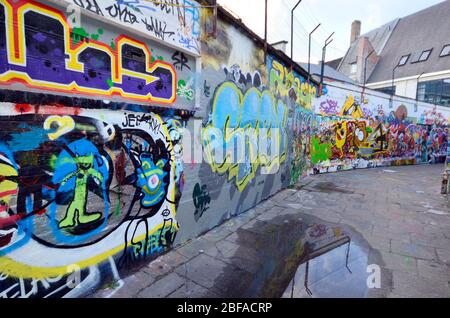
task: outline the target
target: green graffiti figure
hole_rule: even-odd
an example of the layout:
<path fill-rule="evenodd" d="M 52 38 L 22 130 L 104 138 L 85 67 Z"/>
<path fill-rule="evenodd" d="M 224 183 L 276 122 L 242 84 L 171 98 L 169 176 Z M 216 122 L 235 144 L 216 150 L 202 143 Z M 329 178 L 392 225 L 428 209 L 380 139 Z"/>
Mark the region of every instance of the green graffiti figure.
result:
<path fill-rule="evenodd" d="M 103 176 L 93 168 L 94 159 L 94 155 L 92 154 L 88 156 L 81 156 L 74 158 L 77 170 L 65 177 L 61 183 L 62 186 L 64 184 L 74 177 L 76 178 L 76 182 L 74 190 L 74 197 L 67 210 L 65 218 L 59 223 L 59 227 L 62 228 L 72 227 L 78 224 L 87 224 L 96 221 L 101 218 L 102 214 L 101 212 L 87 214 L 86 207 L 88 193 L 87 184 L 88 178 L 91 176 L 101 182 L 103 181 Z"/>
<path fill-rule="evenodd" d="M 312 139 L 311 152 L 311 161 L 313 164 L 317 164 L 317 163 L 329 160 L 332 154 L 332 145 L 329 143 L 321 143 L 320 139 L 316 137 Z"/>

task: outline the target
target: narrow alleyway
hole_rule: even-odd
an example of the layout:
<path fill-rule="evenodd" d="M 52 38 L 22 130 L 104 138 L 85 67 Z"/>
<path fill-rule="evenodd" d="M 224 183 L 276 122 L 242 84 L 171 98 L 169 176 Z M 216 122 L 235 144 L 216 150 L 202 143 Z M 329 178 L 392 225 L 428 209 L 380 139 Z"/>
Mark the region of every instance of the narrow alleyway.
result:
<path fill-rule="evenodd" d="M 285 190 L 246 213 L 225 223 L 200 237 L 140 268 L 138 272 L 123 278 L 121 282 L 107 285 L 92 297 L 351 297 L 450 297 L 450 206 L 440 193 L 443 165 L 423 165 L 419 166 L 380 168 L 346 172 L 309 177 L 294 189 Z M 379 286 L 372 288 L 367 284 L 372 264 L 380 269 Z"/>

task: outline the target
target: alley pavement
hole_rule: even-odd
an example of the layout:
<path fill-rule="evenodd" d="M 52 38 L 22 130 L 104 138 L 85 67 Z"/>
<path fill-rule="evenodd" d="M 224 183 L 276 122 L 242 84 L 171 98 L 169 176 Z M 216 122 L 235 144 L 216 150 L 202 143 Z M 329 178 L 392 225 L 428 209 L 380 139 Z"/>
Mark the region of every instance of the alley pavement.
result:
<path fill-rule="evenodd" d="M 444 196 L 440 195 L 443 165 L 423 165 L 419 166 L 379 168 L 320 175 L 309 177 L 294 187 L 281 192 L 247 212 L 226 222 L 198 238 L 194 239 L 147 264 L 143 264 L 134 272 L 118 281 L 106 284 L 91 297 L 118 297 L 146 298 L 160 297 L 183 298 L 224 297 L 450 297 L 450 205 Z"/>

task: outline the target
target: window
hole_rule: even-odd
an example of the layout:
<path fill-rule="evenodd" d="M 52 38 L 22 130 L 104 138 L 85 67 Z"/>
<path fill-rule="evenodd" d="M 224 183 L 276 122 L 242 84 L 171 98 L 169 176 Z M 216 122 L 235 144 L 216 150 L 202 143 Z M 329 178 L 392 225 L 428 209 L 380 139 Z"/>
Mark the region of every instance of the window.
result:
<path fill-rule="evenodd" d="M 450 54 L 450 44 L 446 45 L 445 45 L 442 50 L 440 54 L 440 57 L 449 56 Z"/>
<path fill-rule="evenodd" d="M 444 79 L 424 82 L 418 83 L 417 96 L 417 100 L 444 106 L 450 106 L 450 78 L 448 79 Z"/>
<path fill-rule="evenodd" d="M 388 87 L 387 87 L 375 89 L 376 91 L 390 95 L 394 95 L 396 90 L 396 86 L 392 87 L 392 86 Z"/>
<path fill-rule="evenodd" d="M 427 49 L 429 50 L 425 50 L 419 55 L 418 56 L 417 60 L 413 60 L 412 63 L 417 63 L 427 61 L 430 55 L 431 55 L 432 49 Z"/>
<path fill-rule="evenodd" d="M 349 66 L 351 66 L 351 70 L 350 68 L 351 74 L 356 74 L 357 70 L 357 63 L 353 63 Z"/>
<path fill-rule="evenodd" d="M 402 56 L 400 60 L 398 65 L 401 66 L 405 65 L 407 62 L 410 56 L 409 53 L 408 55 Z"/>

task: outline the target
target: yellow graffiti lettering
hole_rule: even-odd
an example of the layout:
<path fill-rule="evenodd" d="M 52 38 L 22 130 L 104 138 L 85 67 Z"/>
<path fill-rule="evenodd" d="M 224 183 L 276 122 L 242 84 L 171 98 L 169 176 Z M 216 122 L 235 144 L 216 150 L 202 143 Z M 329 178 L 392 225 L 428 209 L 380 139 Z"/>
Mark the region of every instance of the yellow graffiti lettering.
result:
<path fill-rule="evenodd" d="M 62 12 L 33 1 L 22 1 L 12 6 L 11 0 L 0 0 L 0 4 L 5 10 L 6 40 L 7 56 L 9 65 L 27 67 L 27 52 L 25 16 L 28 12 L 35 12 L 58 23 L 63 28 L 64 53 L 67 57 L 65 61 L 65 71 L 84 73 L 86 68 L 83 62 L 80 62 L 80 55 L 90 49 L 107 54 L 110 59 L 111 78 L 103 80 L 106 88 L 98 88 L 89 82 L 77 81 L 75 80 L 69 83 L 61 83 L 54 81 L 33 78 L 27 71 L 21 71 L 11 68 L 0 75 L 0 83 L 22 82 L 29 86 L 52 91 L 78 93 L 99 96 L 109 96 L 118 95 L 128 99 L 144 102 L 156 102 L 166 104 L 173 103 L 176 99 L 176 73 L 173 65 L 158 60 L 151 64 L 151 53 L 146 45 L 123 34 L 116 38 L 113 49 L 109 45 L 93 40 L 85 41 L 75 44 L 71 37 L 72 29 L 67 19 Z M 154 96 L 151 92 L 144 94 L 135 93 L 124 87 L 124 78 L 131 77 L 145 80 L 146 86 L 160 79 L 150 74 L 158 69 L 166 70 L 171 82 L 167 83 L 171 90 L 169 97 L 162 97 Z M 143 52 L 146 67 L 145 73 L 137 72 L 126 68 L 121 64 L 124 56 L 123 48 L 126 44 Z"/>
<path fill-rule="evenodd" d="M 55 140 L 64 135 L 70 132 L 74 129 L 75 129 L 75 121 L 69 116 L 49 116 L 44 123 L 44 128 L 45 130 L 49 130 L 54 129 L 51 127 L 57 125 L 56 131 L 52 133 L 49 133 L 48 136 L 50 140 Z"/>

